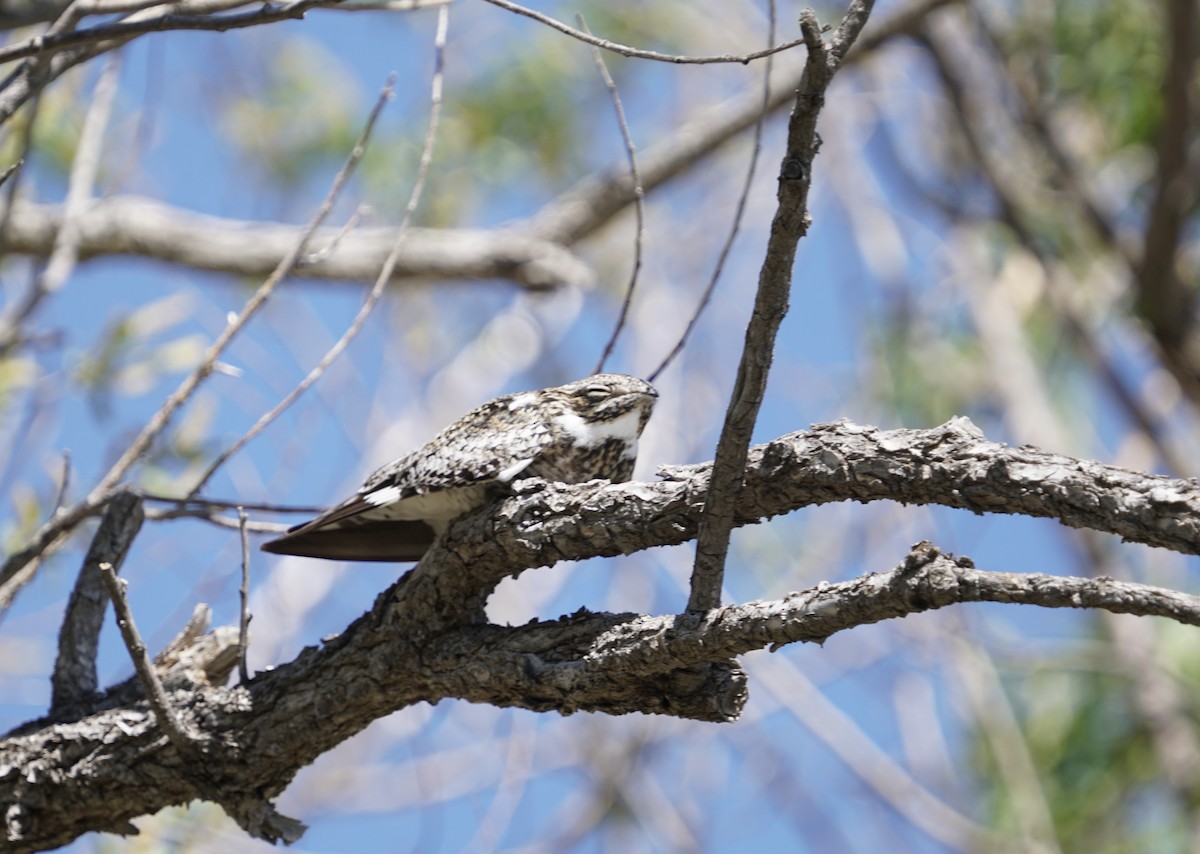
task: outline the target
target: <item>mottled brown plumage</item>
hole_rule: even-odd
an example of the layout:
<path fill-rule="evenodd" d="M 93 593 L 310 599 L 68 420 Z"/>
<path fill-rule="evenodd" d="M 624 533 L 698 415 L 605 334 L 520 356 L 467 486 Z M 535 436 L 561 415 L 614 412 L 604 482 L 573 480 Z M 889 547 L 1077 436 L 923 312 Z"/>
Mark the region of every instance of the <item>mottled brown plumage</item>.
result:
<path fill-rule="evenodd" d="M 563 386 L 501 396 L 468 413 L 422 447 L 374 472 L 353 497 L 262 547 L 269 552 L 333 559 L 371 561 L 417 561 L 452 519 L 483 505 L 519 476 L 571 483 L 599 479 L 621 482 L 630 479 L 636 459 L 637 441 L 649 418 L 657 394 L 647 381 L 625 375 L 601 373 Z"/>

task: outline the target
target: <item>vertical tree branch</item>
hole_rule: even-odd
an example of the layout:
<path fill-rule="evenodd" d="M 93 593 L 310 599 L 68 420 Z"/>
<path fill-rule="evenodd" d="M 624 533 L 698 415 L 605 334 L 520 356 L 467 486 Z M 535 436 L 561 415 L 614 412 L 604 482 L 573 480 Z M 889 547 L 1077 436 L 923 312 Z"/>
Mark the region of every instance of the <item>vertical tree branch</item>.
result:
<path fill-rule="evenodd" d="M 238 665 L 240 684 L 246 684 L 249 680 L 246 658 L 248 645 L 250 616 L 248 605 L 249 575 L 249 546 L 247 528 L 248 517 L 243 506 L 237 508 L 239 524 L 242 564 L 242 574 L 241 585 L 239 589 L 240 610 L 238 650 Z"/>
<path fill-rule="evenodd" d="M 1163 84 L 1163 109 L 1157 144 L 1157 180 L 1147 222 L 1140 263 L 1136 272 L 1139 310 L 1148 320 L 1173 369 L 1194 392 L 1197 385 L 1197 366 L 1185 346 L 1195 327 L 1193 288 L 1186 286 L 1179 275 L 1177 259 L 1187 209 L 1194 201 L 1195 182 L 1188 172 L 1188 150 L 1195 133 L 1196 106 L 1193 94 L 1200 48 L 1200 31 L 1197 26 L 1197 5 L 1195 0 L 1170 0 L 1166 5 L 1166 40 L 1169 46 Z"/>
<path fill-rule="evenodd" d="M 788 136 L 779 179 L 778 206 L 772 225 L 732 396 L 718 443 L 698 537 L 688 608 L 690 612 L 706 611 L 719 606 L 724 565 L 751 436 L 766 387 L 777 331 L 787 311 L 796 247 L 809 226 L 807 198 L 811 180 L 811 166 L 819 145 L 816 126 L 826 89 L 843 58 L 868 19 L 873 0 L 853 0 L 828 49 L 821 39 L 820 26 L 810 9 L 801 13 L 800 25 L 809 53 L 789 124 Z"/>
<path fill-rule="evenodd" d="M 103 151 L 103 142 L 117 91 L 121 64 L 118 54 L 112 54 L 104 63 L 94 88 L 78 143 L 63 206 L 62 221 L 46 266 L 35 287 L 41 293 L 52 294 L 62 287 L 73 271 L 77 260 L 80 235 L 80 215 L 92 199 Z M 75 8 L 74 3 L 68 10 Z"/>
<path fill-rule="evenodd" d="M 123 490 L 108 504 L 84 561 L 69 600 L 59 635 L 57 660 L 51 679 L 52 686 L 51 715 L 56 716 L 68 708 L 84 704 L 92 698 L 97 689 L 96 656 L 107 600 L 98 567 L 102 563 L 112 566 L 115 573 L 119 570 L 144 520 L 142 499 L 131 490 Z"/>

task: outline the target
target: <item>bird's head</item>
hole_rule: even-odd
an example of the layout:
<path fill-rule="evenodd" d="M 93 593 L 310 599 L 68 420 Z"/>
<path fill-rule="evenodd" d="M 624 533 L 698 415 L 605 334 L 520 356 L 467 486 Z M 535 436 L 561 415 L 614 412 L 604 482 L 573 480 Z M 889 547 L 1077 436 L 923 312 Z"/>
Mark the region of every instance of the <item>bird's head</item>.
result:
<path fill-rule="evenodd" d="M 636 377 L 619 374 L 596 374 L 557 388 L 569 408 L 587 423 L 596 424 L 610 423 L 635 410 L 639 413 L 637 433 L 641 433 L 649 418 L 658 392 L 646 381 Z"/>

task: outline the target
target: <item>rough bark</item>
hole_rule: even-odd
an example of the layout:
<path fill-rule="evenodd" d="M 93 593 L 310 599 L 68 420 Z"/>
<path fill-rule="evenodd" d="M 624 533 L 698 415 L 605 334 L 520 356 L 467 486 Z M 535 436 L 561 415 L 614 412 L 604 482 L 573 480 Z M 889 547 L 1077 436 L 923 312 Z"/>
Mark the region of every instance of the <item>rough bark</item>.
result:
<path fill-rule="evenodd" d="M 1100 607 L 1123 613 L 1153 614 L 1200 626 L 1200 600 L 1183 594 L 1114 581 L 984 572 L 923 543 L 896 569 L 767 601 L 728 606 L 699 617 L 587 613 L 515 628 L 484 624 L 481 606 L 500 579 L 563 559 L 627 553 L 688 540 L 697 530 L 710 465 L 666 467 L 664 482 L 570 485 L 523 481 L 511 497 L 452 526 L 445 540 L 341 634 L 237 688 L 185 687 L 168 695 L 182 728 L 203 738 L 204 762 L 190 761 L 166 738 L 143 702 L 107 709 L 80 720 L 23 730 L 0 744 L 0 803 L 4 812 L 6 850 L 33 851 L 65 844 L 88 830 L 131 831 L 131 818 L 200 797 L 221 803 L 250 833 L 265 839 L 295 839 L 302 828 L 269 806 L 298 770 L 383 715 L 416 703 L 450 698 L 543 711 L 649 712 L 717 722 L 736 718 L 746 699 L 746 679 L 735 658 L 746 651 L 800 641 L 820 641 L 840 630 L 966 601 L 1022 602 L 1050 607 Z M 885 499 L 1047 517 L 1177 551 L 1200 553 L 1200 489 L 1196 484 L 988 441 L 964 418 L 930 430 L 882 430 L 839 421 L 753 448 L 737 523 L 750 524 L 815 503 Z"/>

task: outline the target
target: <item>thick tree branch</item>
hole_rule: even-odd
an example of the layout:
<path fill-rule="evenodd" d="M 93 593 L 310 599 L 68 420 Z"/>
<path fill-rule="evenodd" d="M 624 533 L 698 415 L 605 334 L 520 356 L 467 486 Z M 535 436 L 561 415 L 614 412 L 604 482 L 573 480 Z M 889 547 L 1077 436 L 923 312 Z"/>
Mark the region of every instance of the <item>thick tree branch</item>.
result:
<path fill-rule="evenodd" d="M 145 198 L 121 196 L 97 201 L 78 217 L 80 259 L 116 254 L 136 255 L 194 268 L 243 276 L 267 276 L 294 247 L 304 227 L 290 224 L 239 221 L 197 214 Z M 532 290 L 591 283 L 594 276 L 587 265 L 560 245 L 522 230 L 444 229 L 411 228 L 391 279 L 481 279 L 506 278 Z M 373 281 L 397 238 L 395 227 L 358 228 L 340 239 L 333 251 L 300 260 L 291 275 L 308 278 L 360 281 Z M 43 257 L 49 252 L 62 220 L 61 207 L 21 202 L 14 207 L 3 250 Z M 333 243 L 339 230 L 331 227 L 316 230 L 309 245 L 318 248 Z"/>
<path fill-rule="evenodd" d="M 302 766 L 381 715 L 410 704 L 456 697 L 476 702 L 568 713 L 583 709 L 620 713 L 637 710 L 719 721 L 735 718 L 745 700 L 745 677 L 732 657 L 757 649 L 802 641 L 822 642 L 836 632 L 966 601 L 1016 602 L 1051 607 L 1100 607 L 1123 613 L 1163 616 L 1200 626 L 1200 598 L 1113 580 L 983 572 L 922 542 L 897 569 L 766 601 L 715 609 L 701 618 L 577 613 L 571 617 L 519 627 L 462 626 L 423 640 L 414 637 L 401 606 L 410 588 L 404 579 L 380 596 L 371 610 L 323 648 L 307 650 L 297 659 L 238 688 L 177 693 L 169 700 L 192 727 L 201 725 L 217 746 L 200 766 L 179 774 L 181 758 L 141 708 L 116 709 L 73 724 L 50 727 L 0 742 L 0 804 L 5 805 L 6 839 L 12 851 L 32 851 L 63 844 L 89 830 L 128 831 L 130 818 L 216 791 L 230 804 L 242 797 L 261 813 L 280 819 L 262 799 L 276 796 Z M 300 830 L 246 815 L 238 819 L 261 837 Z M 588 492 L 588 485 L 562 488 L 564 492 Z"/>
<path fill-rule="evenodd" d="M 434 549 L 341 635 L 238 688 L 173 692 L 167 699 L 186 732 L 200 731 L 211 746 L 202 768 L 179 774 L 182 758 L 141 706 L 113 709 L 74 723 L 47 727 L 0 742 L 0 795 L 8 844 L 19 852 L 63 844 L 86 830 L 126 828 L 129 818 L 219 791 L 221 802 L 257 805 L 283 791 L 296 771 L 381 716 L 409 705 L 449 698 L 543 710 L 645 711 L 713 721 L 735 718 L 745 701 L 745 678 L 734 657 L 757 648 L 825 637 L 847 628 L 964 601 L 1020 602 L 1051 607 L 1100 607 L 1200 624 L 1200 604 L 1194 597 L 1105 579 L 1067 579 L 982 572 L 924 545 L 894 572 L 817 588 L 779 601 L 747 603 L 688 617 L 588 614 L 514 629 L 482 624 L 481 607 L 498 580 L 538 565 L 679 543 L 695 535 L 711 464 L 664 469 L 670 479 L 659 483 L 519 484 L 515 495 L 452 526 L 446 543 Z M 751 452 L 737 524 L 748 524 L 804 506 L 841 500 L 891 500 L 1048 517 L 1176 550 L 1200 554 L 1200 488 L 1195 484 L 988 441 L 964 418 L 930 430 L 882 430 L 841 422 L 786 436 Z M 287 829 L 269 822 L 255 825 L 266 836 Z"/>
<path fill-rule="evenodd" d="M 411 229 L 392 281 L 411 279 L 506 279 L 531 290 L 591 284 L 595 275 L 587 264 L 567 249 L 608 222 L 635 199 L 636 193 L 626 167 L 617 167 L 588 177 L 534 214 L 503 229 Z M 97 201 L 78 219 L 81 260 L 112 254 L 140 256 L 205 270 L 243 276 L 266 276 L 297 240 L 301 226 L 233 220 L 201 215 L 138 196 L 120 196 Z M 744 94 L 706 110 L 657 143 L 638 153 L 644 189 L 654 190 L 754 125 L 763 112 L 761 87 L 752 86 Z M 366 228 L 347 234 L 333 252 L 306 257 L 293 272 L 293 276 L 332 280 L 371 281 L 396 238 L 394 228 Z M 46 257 L 62 222 L 60 206 L 25 203 L 15 205 L 4 250 Z M 924 0 L 868 29 L 845 60 L 852 63 L 895 38 L 912 33 L 930 13 L 961 0 Z M 789 71 L 773 76 L 768 110 L 776 111 L 793 103 L 799 75 Z M 313 246 L 334 244 L 337 230 L 322 229 L 314 235 Z"/>
<path fill-rule="evenodd" d="M 1067 526 L 1117 534 L 1124 539 L 1189 554 L 1200 554 L 1200 486 L 1194 481 L 1149 475 L 1022 446 L 1014 448 L 987 440 L 969 419 L 959 418 L 927 430 L 882 430 L 845 421 L 818 425 L 751 449 L 734 523 L 743 526 L 809 506 L 849 500 L 863 503 L 880 500 L 1054 519 Z M 696 536 L 712 464 L 707 464 L 661 467 L 662 482 L 609 485 L 603 482 L 572 486 L 523 480 L 516 488 L 530 491 L 502 503 L 492 512 L 467 517 L 454 524 L 446 556 L 420 563 L 406 578 L 407 590 L 399 606 L 409 619 L 437 628 L 477 619 L 494 585 L 526 568 L 553 564 L 561 560 L 627 554 L 657 546 L 681 544 Z"/>

